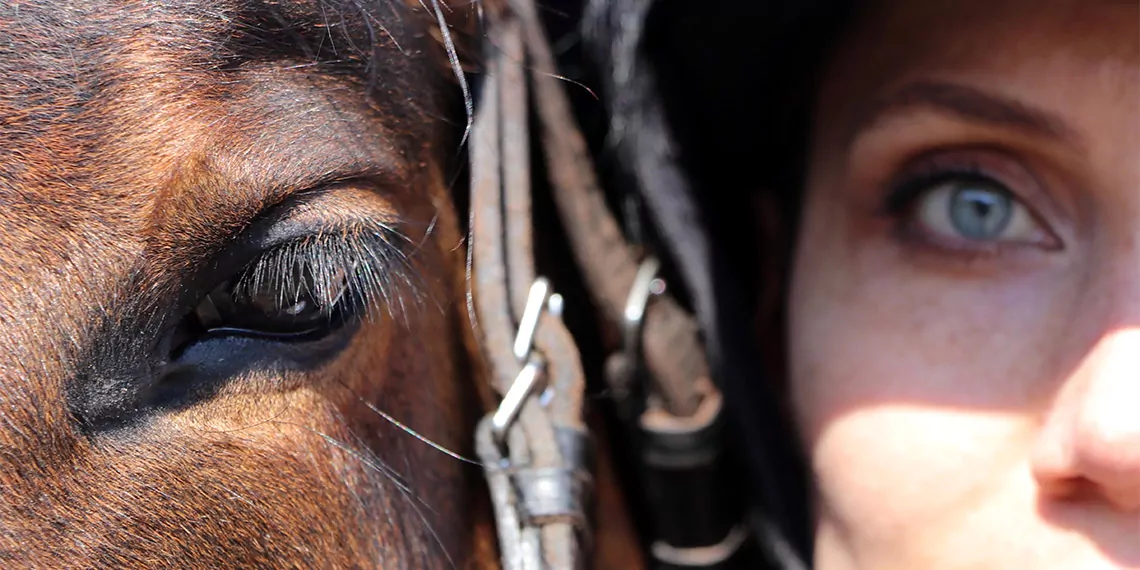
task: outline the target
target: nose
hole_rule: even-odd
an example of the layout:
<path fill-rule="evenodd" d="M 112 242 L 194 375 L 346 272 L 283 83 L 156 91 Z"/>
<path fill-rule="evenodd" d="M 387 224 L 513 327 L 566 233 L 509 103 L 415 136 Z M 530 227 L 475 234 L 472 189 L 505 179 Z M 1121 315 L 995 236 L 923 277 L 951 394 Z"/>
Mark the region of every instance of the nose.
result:
<path fill-rule="evenodd" d="M 1102 337 L 1061 389 L 1047 415 L 1036 442 L 1032 463 L 1033 474 L 1044 492 L 1059 498 L 1074 498 L 1090 490 L 1117 509 L 1125 511 L 1140 511 L 1140 327 L 1114 331 Z"/>

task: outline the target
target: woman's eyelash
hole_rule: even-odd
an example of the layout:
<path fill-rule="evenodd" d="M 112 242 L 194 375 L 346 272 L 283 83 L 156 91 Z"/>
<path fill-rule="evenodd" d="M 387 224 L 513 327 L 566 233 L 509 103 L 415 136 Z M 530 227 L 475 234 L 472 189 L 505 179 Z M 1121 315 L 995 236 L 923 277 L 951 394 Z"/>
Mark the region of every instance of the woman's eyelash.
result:
<path fill-rule="evenodd" d="M 423 302 L 423 283 L 413 258 L 419 245 L 397 229 L 382 224 L 359 224 L 287 242 L 263 253 L 248 265 L 234 282 L 233 291 L 238 294 L 269 290 L 277 290 L 281 302 L 296 302 L 302 296 L 309 296 L 330 316 L 335 312 L 350 318 L 371 314 L 364 309 L 377 306 L 384 308 L 392 318 L 407 319 L 409 309 L 421 306 Z"/>
<path fill-rule="evenodd" d="M 1004 187 L 1000 182 L 980 169 L 973 167 L 963 167 L 954 169 L 945 169 L 912 176 L 894 184 L 888 192 L 882 203 L 881 214 L 892 217 L 899 217 L 908 214 L 918 199 L 925 193 L 941 184 L 949 182 L 973 182 Z"/>

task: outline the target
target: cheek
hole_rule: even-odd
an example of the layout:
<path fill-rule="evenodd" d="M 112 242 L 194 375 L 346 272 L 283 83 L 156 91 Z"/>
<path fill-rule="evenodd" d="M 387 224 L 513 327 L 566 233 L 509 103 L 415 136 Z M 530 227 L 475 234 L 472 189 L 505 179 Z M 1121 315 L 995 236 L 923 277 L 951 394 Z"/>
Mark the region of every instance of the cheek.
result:
<path fill-rule="evenodd" d="M 1071 306 L 1074 288 L 1054 275 L 1042 274 L 987 278 L 951 276 L 912 264 L 888 236 L 849 236 L 835 207 L 809 204 L 794 268 L 789 316 L 790 382 L 797 421 L 812 464 L 823 511 L 867 536 L 893 534 L 894 541 L 915 526 L 930 528 L 968 512 L 1001 489 L 1023 479 L 1038 414 L 1054 389 L 1057 365 L 1045 356 L 1058 353 L 1053 343 L 1062 336 L 1066 313 L 1049 307 Z"/>

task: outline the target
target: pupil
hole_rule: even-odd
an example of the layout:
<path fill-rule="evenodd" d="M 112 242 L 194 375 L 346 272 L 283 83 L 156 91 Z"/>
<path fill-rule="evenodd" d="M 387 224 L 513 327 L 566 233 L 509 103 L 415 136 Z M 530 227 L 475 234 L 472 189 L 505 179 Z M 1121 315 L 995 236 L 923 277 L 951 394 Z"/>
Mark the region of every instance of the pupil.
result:
<path fill-rule="evenodd" d="M 951 219 L 956 229 L 965 237 L 977 240 L 991 240 L 999 237 L 1006 228 L 1012 216 L 1012 201 L 1007 194 L 999 190 L 982 187 L 962 187 L 956 190 L 951 202 Z"/>

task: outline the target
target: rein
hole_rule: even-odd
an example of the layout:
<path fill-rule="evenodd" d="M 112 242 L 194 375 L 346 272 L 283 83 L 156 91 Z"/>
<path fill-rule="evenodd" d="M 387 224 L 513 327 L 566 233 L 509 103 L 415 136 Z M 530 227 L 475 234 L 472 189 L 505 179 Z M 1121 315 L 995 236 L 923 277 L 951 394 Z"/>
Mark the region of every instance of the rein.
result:
<path fill-rule="evenodd" d="M 535 117 L 554 202 L 593 304 L 620 342 L 605 361 L 606 383 L 615 397 L 624 435 L 638 454 L 638 476 L 653 523 L 651 553 L 661 568 L 722 568 L 750 541 L 745 525 L 746 507 L 734 496 L 723 456 L 723 399 L 712 378 L 695 319 L 664 291 L 657 259 L 628 243 L 605 201 L 583 136 L 576 123 L 533 0 L 507 0 L 503 6 L 487 7 L 486 78 L 470 136 L 472 303 L 493 389 L 502 397 L 498 407 L 478 424 L 475 447 L 484 466 L 495 515 L 504 570 L 583 569 L 589 560 L 591 529 L 588 507 L 592 489 L 590 436 L 583 421 L 584 374 L 576 343 L 560 318 L 564 303 L 547 279 L 535 275 L 531 209 L 531 119 Z"/>

